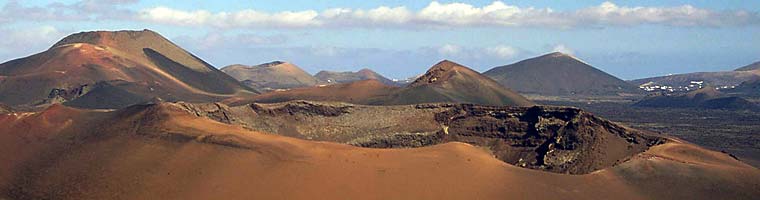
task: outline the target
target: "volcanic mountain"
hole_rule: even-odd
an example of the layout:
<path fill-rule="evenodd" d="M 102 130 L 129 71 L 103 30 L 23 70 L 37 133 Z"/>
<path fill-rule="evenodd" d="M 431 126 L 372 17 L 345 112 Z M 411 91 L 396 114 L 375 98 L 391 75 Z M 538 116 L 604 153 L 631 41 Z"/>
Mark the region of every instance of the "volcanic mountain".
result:
<path fill-rule="evenodd" d="M 534 94 L 554 96 L 579 95 L 616 95 L 624 93 L 630 93 L 635 94 L 640 92 L 638 88 L 622 80 L 593 67 L 586 63 L 572 56 L 562 53 L 556 52 L 545 55 L 525 60 L 509 65 L 497 67 L 487 71 L 483 74 L 492 78 L 503 85 L 511 88 L 518 92 L 526 94 Z"/>
<path fill-rule="evenodd" d="M 368 80 L 342 84 L 337 84 L 319 87 L 304 88 L 296 90 L 283 91 L 260 95 L 247 100 L 227 101 L 234 104 L 257 102 L 280 102 L 292 100 L 304 100 L 337 101 L 361 104 L 378 105 L 394 105 L 424 103 L 441 102 L 469 103 L 487 105 L 498 105 L 529 106 L 534 104 L 522 96 L 502 86 L 491 79 L 482 75 L 475 71 L 456 63 L 445 60 L 433 66 L 423 75 L 410 84 L 402 88 L 385 85 L 376 80 Z"/>
<path fill-rule="evenodd" d="M 282 132 L 297 131 L 309 124 L 328 124 L 352 113 L 355 127 L 375 127 L 382 131 L 384 126 L 400 125 L 397 120 L 407 123 L 409 130 L 433 130 L 444 140 L 433 140 L 419 148 L 361 148 L 350 145 L 290 138 L 215 121 L 194 109 L 195 105 L 168 103 L 137 105 L 118 110 L 81 110 L 55 104 L 42 112 L 0 114 L 0 199 L 503 199 L 507 198 L 556 199 L 753 199 L 760 195 L 760 171 L 725 154 L 705 149 L 677 139 L 652 140 L 652 136 L 646 136 L 572 109 L 488 107 L 467 105 L 433 104 L 388 107 L 314 104 L 296 102 L 282 105 L 255 105 L 232 108 L 251 114 L 241 116 L 283 120 L 259 126 L 281 128 Z M 526 168 L 506 162 L 495 155 L 507 155 L 535 160 L 543 160 L 585 168 L 588 160 L 605 165 L 588 165 L 589 169 L 600 168 L 589 173 L 570 175 L 539 168 Z M 222 103 L 203 106 L 221 121 L 238 119 L 224 116 Z M 317 135 L 352 137 L 333 133 L 329 128 L 318 129 L 308 128 Z M 357 140 L 358 144 L 384 144 L 382 138 Z M 388 141 L 415 141 L 414 133 Z M 302 119 L 309 121 L 281 126 L 275 124 Z M 531 158 L 538 152 L 547 152 L 546 156 Z M 493 145 L 487 148 L 471 145 L 480 143 Z M 594 156 L 619 159 L 596 160 Z M 332 126 L 347 131 L 353 127 Z M 503 123 L 516 126 L 492 126 Z M 507 151 L 513 148 L 526 151 Z M 492 123 L 474 123 L 479 120 Z M 394 123 L 382 124 L 390 119 Z"/>
<path fill-rule="evenodd" d="M 179 47 L 157 33 L 149 30 L 141 31 L 108 31 L 82 32 L 65 37 L 46 51 L 37 54 L 0 64 L 0 102 L 12 105 L 33 105 L 64 102 L 64 104 L 88 108 L 118 108 L 156 98 L 172 101 L 182 100 L 195 102 L 214 101 L 240 94 L 252 93 L 254 91 L 205 62 Z"/>
<path fill-rule="evenodd" d="M 290 63 L 279 61 L 271 62 L 253 66 L 238 65 L 240 64 L 227 66 L 221 69 L 224 72 L 251 87 L 261 90 L 290 89 L 288 88 L 307 87 L 317 85 L 317 79 L 295 65 Z"/>
<path fill-rule="evenodd" d="M 534 105 L 529 100 L 517 93 L 501 85 L 495 81 L 471 69 L 457 63 L 446 60 L 444 60 L 431 67 L 426 73 L 399 91 L 392 95 L 386 104 L 408 104 L 434 102 L 447 102 L 470 103 L 486 105 L 502 105 L 525 106 Z"/>
<path fill-rule="evenodd" d="M 356 72 L 344 72 L 322 71 L 318 72 L 314 77 L 318 79 L 320 82 L 329 84 L 338 83 L 345 83 L 363 80 L 367 80 L 372 79 L 377 80 L 387 85 L 397 85 L 397 83 L 369 69 L 364 68 Z"/>
<path fill-rule="evenodd" d="M 675 95 L 664 95 L 648 97 L 634 104 L 634 106 L 651 107 L 678 108 L 692 108 L 715 109 L 740 110 L 755 110 L 759 109 L 758 105 L 748 101 L 746 99 L 739 97 L 735 97 L 725 96 L 724 94 L 712 87 L 705 87 L 685 94 Z"/>

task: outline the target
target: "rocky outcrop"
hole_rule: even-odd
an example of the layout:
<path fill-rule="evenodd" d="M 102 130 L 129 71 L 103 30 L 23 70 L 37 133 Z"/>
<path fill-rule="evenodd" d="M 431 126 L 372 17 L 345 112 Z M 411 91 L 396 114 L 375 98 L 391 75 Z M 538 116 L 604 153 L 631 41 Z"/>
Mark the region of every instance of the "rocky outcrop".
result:
<path fill-rule="evenodd" d="M 253 111 L 260 114 L 266 114 L 271 116 L 288 115 L 303 114 L 307 115 L 320 116 L 332 117 L 339 116 L 343 114 L 349 113 L 349 109 L 353 106 L 334 106 L 318 104 L 313 103 L 306 101 L 298 101 L 286 105 L 281 107 L 268 108 L 259 104 L 250 104 Z"/>
<path fill-rule="evenodd" d="M 583 174 L 617 164 L 646 149 L 660 142 L 659 138 L 645 135 L 635 130 L 625 128 L 606 120 L 601 119 L 576 108 L 535 106 L 531 107 L 494 107 L 463 104 L 454 106 L 443 112 L 436 113 L 436 120 L 446 128 L 443 141 L 459 141 L 486 147 L 499 159 L 522 167 L 537 169 L 560 173 Z"/>
<path fill-rule="evenodd" d="M 82 96 L 88 93 L 92 88 L 90 84 L 84 84 L 79 86 L 68 88 L 53 88 L 48 95 L 47 99 L 44 100 L 41 104 L 57 103 L 61 103 L 73 100 Z"/>
<path fill-rule="evenodd" d="M 560 173 L 585 174 L 621 163 L 654 145 L 661 143 L 664 139 L 627 128 L 594 116 L 577 108 L 536 106 L 530 107 L 487 106 L 468 104 L 425 104 L 398 106 L 367 106 L 337 103 L 298 101 L 269 104 L 252 104 L 244 106 L 230 107 L 223 104 L 181 104 L 183 108 L 197 116 L 204 116 L 224 123 L 240 125 L 248 129 L 313 140 L 337 142 L 358 146 L 376 148 L 406 148 L 427 146 L 449 142 L 464 142 L 485 148 L 502 161 L 522 167 Z"/>

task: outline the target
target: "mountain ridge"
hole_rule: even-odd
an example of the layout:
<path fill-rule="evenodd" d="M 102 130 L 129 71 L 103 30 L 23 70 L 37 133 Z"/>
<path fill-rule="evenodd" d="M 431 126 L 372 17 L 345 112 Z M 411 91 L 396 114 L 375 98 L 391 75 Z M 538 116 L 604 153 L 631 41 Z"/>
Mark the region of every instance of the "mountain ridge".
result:
<path fill-rule="evenodd" d="M 388 86 L 375 79 L 313 87 L 292 89 L 285 91 L 277 91 L 252 97 L 251 99 L 236 99 L 231 101 L 239 103 L 244 102 L 279 102 L 293 100 L 340 101 L 351 103 L 373 105 L 392 105 L 439 102 L 470 103 L 476 104 L 495 105 L 532 106 L 533 102 L 473 70 L 459 64 L 445 60 L 434 65 L 422 76 L 418 78 L 411 84 L 401 87 Z M 346 94 L 336 96 L 330 94 Z M 358 95 L 349 95 L 353 93 Z"/>

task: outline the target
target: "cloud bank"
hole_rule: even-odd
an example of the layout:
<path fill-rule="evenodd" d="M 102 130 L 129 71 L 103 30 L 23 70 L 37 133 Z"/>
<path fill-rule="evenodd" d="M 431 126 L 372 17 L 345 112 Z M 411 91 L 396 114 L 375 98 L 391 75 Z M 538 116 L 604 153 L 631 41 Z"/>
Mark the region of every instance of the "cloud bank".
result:
<path fill-rule="evenodd" d="M 556 11 L 550 8 L 519 7 L 496 1 L 481 7 L 464 3 L 441 3 L 434 1 L 423 8 L 415 11 L 402 6 L 394 7 L 383 6 L 372 9 L 333 8 L 321 11 L 311 10 L 275 12 L 270 13 L 251 9 L 229 12 L 211 12 L 204 10 L 182 10 L 165 7 L 154 7 L 139 11 L 136 18 L 141 21 L 179 26 L 190 26 L 224 28 L 314 28 L 329 27 L 374 28 L 392 27 L 403 28 L 486 27 L 531 27 L 554 28 L 600 27 L 648 25 L 648 24 L 685 27 L 718 27 L 756 25 L 760 24 L 760 14 L 743 10 L 733 11 L 718 11 L 686 5 L 671 7 L 632 7 L 620 6 L 611 2 L 605 2 L 599 5 L 568 11 Z"/>
<path fill-rule="evenodd" d="M 563 29 L 591 27 L 601 28 L 646 25 L 658 25 L 684 27 L 710 27 L 755 26 L 760 25 L 760 15 L 757 11 L 737 10 L 714 10 L 686 5 L 667 7 L 635 7 L 621 6 L 611 2 L 604 2 L 598 5 L 572 10 L 555 11 L 551 8 L 520 7 L 497 1 L 481 6 L 464 3 L 442 3 L 435 1 L 418 10 L 412 10 L 404 6 L 381 6 L 370 9 L 332 8 L 319 11 L 312 10 L 269 12 L 252 9 L 216 12 L 201 9 L 197 10 L 185 10 L 161 6 L 132 10 L 127 7 L 138 2 L 135 0 L 82 0 L 70 3 L 51 3 L 45 6 L 25 6 L 15 0 L 10 0 L 0 10 L 0 23 L 11 23 L 19 21 L 74 21 L 123 20 L 177 26 L 238 29 L 265 28 L 404 28 L 408 29 L 468 27 L 524 27 L 557 28 Z"/>

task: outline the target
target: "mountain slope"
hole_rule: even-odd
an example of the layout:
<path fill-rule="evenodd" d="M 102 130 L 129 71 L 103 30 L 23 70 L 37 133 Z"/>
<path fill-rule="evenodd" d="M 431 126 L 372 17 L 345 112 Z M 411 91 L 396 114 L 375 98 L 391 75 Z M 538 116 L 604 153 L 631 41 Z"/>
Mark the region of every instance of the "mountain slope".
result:
<path fill-rule="evenodd" d="M 731 94 L 734 95 L 744 97 L 756 98 L 760 97 L 760 79 L 758 79 L 754 80 L 746 81 L 735 87 L 736 88 L 726 90 L 726 92 Z"/>
<path fill-rule="evenodd" d="M 294 100 L 332 101 L 336 101 L 359 104 L 370 105 L 375 105 L 382 104 L 388 96 L 400 89 L 398 87 L 390 86 L 372 78 L 367 80 L 363 80 L 345 83 L 334 84 L 318 87 L 296 88 L 285 91 L 275 91 L 257 95 L 251 98 L 235 100 L 237 99 L 232 99 L 225 101 L 236 105 L 258 102 L 282 102 Z"/>
<path fill-rule="evenodd" d="M 760 70 L 760 61 L 753 63 L 746 66 L 741 67 L 734 70 L 735 71 L 747 71 Z"/>
<path fill-rule="evenodd" d="M 624 81 L 591 66 L 586 63 L 566 54 L 556 52 L 553 53 L 525 60 L 509 65 L 497 67 L 484 72 L 484 75 L 492 78 L 503 85 L 509 87 L 518 92 L 545 95 L 617 95 L 621 93 L 641 93 L 636 87 Z"/>
<path fill-rule="evenodd" d="M 12 105 L 30 105 L 66 102 L 88 95 L 88 91 L 96 89 L 100 82 L 121 81 L 130 83 L 133 87 L 142 88 L 142 92 L 130 94 L 141 99 L 128 102 L 130 104 L 156 97 L 174 101 L 181 100 L 198 102 L 219 100 L 239 94 L 255 92 L 212 66 L 170 42 L 169 40 L 150 30 L 141 31 L 108 31 L 82 32 L 65 37 L 46 51 L 37 54 L 0 64 L 0 101 Z M 111 98 L 91 97 L 103 99 L 92 104 L 78 106 L 97 108 L 107 108 Z"/>
<path fill-rule="evenodd" d="M 730 97 L 725 95 L 712 87 L 706 87 L 685 94 L 675 95 L 665 95 L 649 97 L 642 100 L 634 104 L 634 106 L 651 107 L 676 108 L 692 108 L 715 109 L 742 110 L 755 110 L 759 108 L 756 104 L 752 103 L 741 97 Z"/>
<path fill-rule="evenodd" d="M 740 67 L 732 71 L 702 72 L 687 73 L 638 79 L 629 81 L 631 83 L 637 85 L 647 84 L 664 85 L 675 87 L 685 87 L 691 85 L 693 81 L 703 81 L 705 85 L 709 85 L 717 87 L 728 86 L 736 86 L 741 84 L 742 82 L 755 80 L 760 78 L 760 61 L 746 66 Z"/>
<path fill-rule="evenodd" d="M 297 66 L 290 63 L 279 61 L 271 62 L 253 66 L 237 65 L 232 65 L 224 67 L 221 70 L 229 75 L 251 87 L 262 90 L 287 89 L 292 88 L 313 86 L 317 84 L 318 80 Z"/>
<path fill-rule="evenodd" d="M 321 71 L 314 75 L 320 82 L 329 84 L 336 83 L 345 83 L 363 80 L 375 79 L 387 85 L 398 85 L 395 82 L 369 69 L 365 68 L 356 72 L 341 72 L 325 71 Z"/>
<path fill-rule="evenodd" d="M 637 85 L 645 84 L 649 83 L 657 85 L 664 85 L 676 87 L 685 87 L 691 85 L 691 81 L 704 81 L 704 84 L 718 87 L 723 86 L 735 86 L 740 84 L 745 81 L 760 78 L 760 71 L 726 71 L 722 72 L 700 72 L 680 74 L 639 79 L 628 81 L 631 83 Z"/>

